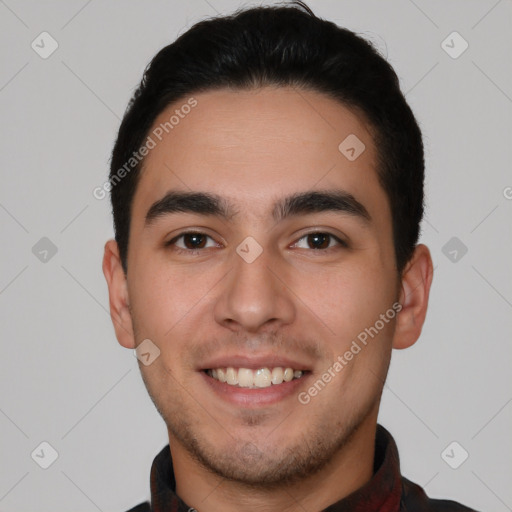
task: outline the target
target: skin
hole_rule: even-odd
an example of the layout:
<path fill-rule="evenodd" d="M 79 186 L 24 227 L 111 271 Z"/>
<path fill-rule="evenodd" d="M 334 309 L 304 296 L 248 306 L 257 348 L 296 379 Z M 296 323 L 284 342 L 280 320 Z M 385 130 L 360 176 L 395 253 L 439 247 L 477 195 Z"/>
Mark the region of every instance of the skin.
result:
<path fill-rule="evenodd" d="M 408 348 L 418 339 L 425 319 L 433 269 L 428 247 L 419 244 L 401 276 L 396 271 L 389 202 L 377 179 L 375 146 L 366 119 L 339 103 L 317 92 L 268 87 L 247 91 L 216 90 L 195 95 L 198 105 L 148 154 L 133 202 L 127 276 L 122 269 L 115 240 L 106 242 L 103 268 L 109 289 L 111 315 L 119 344 L 131 350 L 148 337 L 160 350 L 160 355 L 150 366 L 139 365 L 149 393 L 167 425 L 178 494 L 188 505 L 201 511 L 274 510 L 321 510 L 364 485 L 372 477 L 376 424 L 381 394 L 393 348 Z M 291 356 L 310 368 L 295 392 L 276 403 L 234 405 L 213 392 L 198 369 L 212 354 Z M 294 192 L 344 189 L 364 205 L 372 219 L 368 223 L 349 213 L 320 212 L 288 218 L 276 223 L 271 214 L 274 201 Z M 146 227 L 144 220 L 149 207 L 170 190 L 213 192 L 231 201 L 239 213 L 228 219 L 185 213 L 162 216 Z M 349 347 L 358 334 L 374 324 L 398 299 L 403 309 L 305 406 L 297 400 Z M 356 134 L 367 148 L 355 161 L 349 161 L 337 147 L 350 134 Z M 178 246 L 189 253 L 180 253 L 164 243 L 192 228 L 209 236 L 194 254 L 191 239 L 178 239 Z M 255 239 L 264 252 L 249 264 L 235 250 L 248 235 Z M 330 233 L 348 242 L 346 248 L 329 237 L 320 250 L 307 235 L 313 232 Z M 169 106 L 156 120 L 154 127 L 165 121 L 184 101 Z"/>

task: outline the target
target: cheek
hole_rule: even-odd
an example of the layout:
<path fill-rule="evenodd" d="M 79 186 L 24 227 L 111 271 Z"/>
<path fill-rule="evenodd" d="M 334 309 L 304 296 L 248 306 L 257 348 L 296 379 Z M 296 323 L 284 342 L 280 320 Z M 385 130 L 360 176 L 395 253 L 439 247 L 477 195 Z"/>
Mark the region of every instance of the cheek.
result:
<path fill-rule="evenodd" d="M 131 281 L 129 292 L 134 320 L 142 336 L 152 339 L 161 339 L 185 314 L 188 300 L 184 292 L 182 284 L 162 269 L 157 268 L 149 262 L 144 266 L 138 266 L 135 279 Z"/>
<path fill-rule="evenodd" d="M 377 265 L 368 262 L 364 265 L 353 265 L 330 272 L 326 287 L 309 288 L 309 295 L 312 301 L 311 307 L 328 327 L 331 335 L 326 335 L 325 340 L 330 362 L 336 361 L 340 355 L 346 366 L 343 372 L 344 376 L 359 381 L 359 385 L 371 386 L 371 383 L 378 385 L 375 375 L 383 376 L 388 365 L 392 342 L 396 312 L 392 307 L 395 300 L 395 294 L 392 276 Z M 311 298 L 312 289 L 316 290 Z"/>
<path fill-rule="evenodd" d="M 315 294 L 315 299 L 318 309 L 324 312 L 336 326 L 355 326 L 364 327 L 375 322 L 387 309 L 391 307 L 395 299 L 394 282 L 389 273 L 367 264 L 365 265 L 342 268 L 335 272 L 331 272 L 325 286 L 320 287 Z M 309 293 L 311 295 L 311 287 Z"/>
<path fill-rule="evenodd" d="M 157 261 L 147 258 L 145 264 L 137 267 L 138 271 L 129 288 L 134 321 L 141 336 L 156 340 L 163 344 L 177 336 L 182 337 L 184 332 L 197 327 L 197 318 L 208 304 L 208 298 L 218 279 L 214 272 L 198 271 L 178 266 L 172 267 L 167 264 L 161 264 Z"/>

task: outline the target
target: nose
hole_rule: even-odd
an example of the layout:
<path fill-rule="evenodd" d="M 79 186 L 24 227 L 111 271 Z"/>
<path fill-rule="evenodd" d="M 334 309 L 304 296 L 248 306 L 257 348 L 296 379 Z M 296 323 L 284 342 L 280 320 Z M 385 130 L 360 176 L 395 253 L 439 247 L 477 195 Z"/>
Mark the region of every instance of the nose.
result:
<path fill-rule="evenodd" d="M 296 312 L 293 300 L 293 293 L 287 285 L 289 280 L 283 264 L 279 263 L 269 252 L 264 250 L 254 261 L 249 262 L 240 257 L 238 253 L 233 254 L 232 268 L 223 281 L 221 291 L 214 309 L 215 320 L 220 324 L 235 331 L 241 331 L 256 332 L 264 330 L 275 330 L 282 326 L 293 322 Z"/>

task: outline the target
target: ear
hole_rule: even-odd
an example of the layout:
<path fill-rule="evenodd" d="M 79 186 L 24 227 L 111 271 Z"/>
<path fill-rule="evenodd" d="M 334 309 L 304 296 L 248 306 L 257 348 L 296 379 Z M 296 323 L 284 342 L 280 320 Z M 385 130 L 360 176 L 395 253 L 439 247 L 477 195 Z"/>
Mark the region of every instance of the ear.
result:
<path fill-rule="evenodd" d="M 426 316 L 429 294 L 433 276 L 433 266 L 430 252 L 427 246 L 419 243 L 416 247 L 412 257 L 408 263 L 403 273 L 401 280 L 401 289 L 399 301 L 402 306 L 397 318 L 393 340 L 393 348 L 398 349 L 403 349 L 411 346 L 416 342 L 420 335 Z"/>
<path fill-rule="evenodd" d="M 118 246 L 115 240 L 109 240 L 105 245 L 102 268 L 108 286 L 110 313 L 118 342 L 124 347 L 132 349 L 135 348 L 135 344 L 133 332 L 133 327 L 129 303 L 129 297 L 126 277 L 120 259 Z"/>

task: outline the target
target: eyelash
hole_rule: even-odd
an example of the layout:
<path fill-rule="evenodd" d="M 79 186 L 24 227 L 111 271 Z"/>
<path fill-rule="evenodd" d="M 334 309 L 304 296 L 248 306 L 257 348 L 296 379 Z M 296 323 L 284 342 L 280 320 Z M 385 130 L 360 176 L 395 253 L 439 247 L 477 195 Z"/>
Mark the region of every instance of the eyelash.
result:
<path fill-rule="evenodd" d="M 213 240 L 213 238 L 203 232 L 195 231 L 188 231 L 182 233 L 165 243 L 165 247 L 172 247 L 172 250 L 178 254 L 183 254 L 196 255 L 205 250 L 206 249 L 184 249 L 176 246 L 177 241 L 187 235 L 202 235 Z M 343 240 L 331 233 L 323 231 L 314 231 L 303 235 L 293 244 L 295 245 L 301 240 L 311 235 L 317 235 L 319 234 L 328 236 L 335 240 L 340 245 L 337 247 L 329 247 L 325 249 L 308 249 L 311 251 L 323 253 L 329 252 L 334 249 L 340 248 L 349 248 L 348 244 Z"/>

